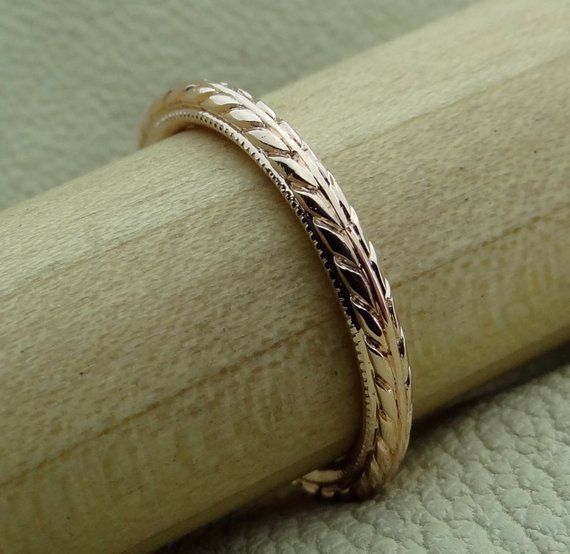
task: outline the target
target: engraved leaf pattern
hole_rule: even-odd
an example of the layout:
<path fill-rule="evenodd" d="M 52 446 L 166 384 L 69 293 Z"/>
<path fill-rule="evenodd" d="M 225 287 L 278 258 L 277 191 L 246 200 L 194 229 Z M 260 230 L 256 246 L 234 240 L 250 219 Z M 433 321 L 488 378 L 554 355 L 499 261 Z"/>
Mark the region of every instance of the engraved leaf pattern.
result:
<path fill-rule="evenodd" d="M 208 101 L 215 106 L 234 106 L 238 105 L 238 101 L 233 97 L 226 94 L 214 94 L 208 97 Z"/>
<path fill-rule="evenodd" d="M 248 138 L 252 139 L 257 142 L 258 145 L 262 147 L 268 147 L 273 148 L 277 150 L 287 151 L 288 148 L 284 141 L 275 133 L 271 130 L 266 128 L 256 128 L 246 133 Z"/>
<path fill-rule="evenodd" d="M 326 497 L 352 495 L 363 497 L 369 496 L 394 473 L 406 451 L 411 421 L 411 395 L 410 372 L 403 333 L 396 315 L 389 285 L 378 269 L 377 255 L 372 244 L 365 239 L 358 217 L 333 176 L 324 166 L 291 126 L 277 117 L 271 108 L 241 89 L 234 89 L 223 83 L 200 82 L 172 91 L 152 106 L 143 125 L 141 144 L 146 145 L 164 137 L 160 126 L 173 118 L 181 127 L 196 124 L 209 126 L 223 133 L 253 157 L 275 183 L 301 219 L 321 256 L 337 292 L 354 341 L 363 385 L 366 389 L 364 407 L 367 435 L 362 437 L 357 451 L 347 460 L 345 469 L 332 480 L 326 472 L 313 472 L 300 481 L 306 489 Z"/>
<path fill-rule="evenodd" d="M 228 112 L 228 116 L 238 122 L 261 123 L 261 120 L 257 114 L 252 110 L 245 108 L 239 107 L 233 109 Z"/>

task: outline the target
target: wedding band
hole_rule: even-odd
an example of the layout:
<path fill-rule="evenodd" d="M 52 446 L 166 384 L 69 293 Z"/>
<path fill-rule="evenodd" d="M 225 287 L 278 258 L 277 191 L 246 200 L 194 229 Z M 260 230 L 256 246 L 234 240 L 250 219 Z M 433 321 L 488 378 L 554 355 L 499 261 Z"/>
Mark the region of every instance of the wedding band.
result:
<path fill-rule="evenodd" d="M 362 387 L 362 421 L 359 437 L 349 453 L 324 468 L 313 471 L 299 480 L 307 491 L 326 497 L 371 497 L 396 472 L 408 446 L 412 415 L 411 390 L 411 376 L 403 333 L 396 314 L 389 284 L 379 271 L 376 253 L 372 244 L 366 240 L 357 216 L 334 178 L 295 131 L 262 102 L 254 100 L 250 94 L 222 83 L 199 82 L 170 91 L 152 105 L 142 125 L 140 145 L 145 146 L 196 125 L 209 127 L 224 135 L 246 152 L 261 168 L 279 189 L 301 222 L 317 250 L 340 301 L 355 347 Z"/>

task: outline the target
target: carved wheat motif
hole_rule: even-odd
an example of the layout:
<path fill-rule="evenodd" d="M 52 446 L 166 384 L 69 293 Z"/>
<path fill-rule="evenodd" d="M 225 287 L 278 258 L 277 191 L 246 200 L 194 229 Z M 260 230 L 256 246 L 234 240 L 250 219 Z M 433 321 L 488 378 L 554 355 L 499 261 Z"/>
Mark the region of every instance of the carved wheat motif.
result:
<path fill-rule="evenodd" d="M 329 274 L 344 312 L 356 350 L 364 395 L 362 431 L 358 442 L 347 456 L 326 468 L 312 472 L 300 481 L 307 490 L 327 496 L 354 494 L 360 497 L 369 496 L 394 473 L 406 451 L 411 420 L 411 393 L 410 372 L 403 333 L 397 318 L 389 285 L 380 272 L 374 247 L 365 238 L 355 210 L 351 207 L 333 176 L 292 128 L 282 120 L 263 102 L 254 100 L 247 92 L 221 84 L 202 82 L 171 91 L 152 106 L 143 125 L 141 144 L 146 145 L 195 124 L 208 126 L 224 134 L 248 153 L 262 168 L 278 187 L 305 227 Z"/>

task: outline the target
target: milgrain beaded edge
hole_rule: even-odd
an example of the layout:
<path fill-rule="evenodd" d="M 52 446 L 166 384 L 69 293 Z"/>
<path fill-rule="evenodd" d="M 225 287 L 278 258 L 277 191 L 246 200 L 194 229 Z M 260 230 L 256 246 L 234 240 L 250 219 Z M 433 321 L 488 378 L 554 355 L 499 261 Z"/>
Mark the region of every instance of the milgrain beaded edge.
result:
<path fill-rule="evenodd" d="M 171 90 L 151 106 L 142 127 L 141 147 L 193 126 L 206 126 L 224 135 L 246 152 L 261 168 L 278 188 L 305 228 L 330 278 L 345 316 L 356 351 L 362 386 L 363 398 L 362 426 L 358 440 L 349 453 L 326 468 L 314 471 L 298 481 L 307 491 L 327 497 L 370 497 L 395 473 L 407 449 L 412 414 L 411 393 L 411 376 L 403 333 L 397 317 L 389 285 L 379 271 L 374 247 L 366 240 L 354 209 L 350 206 L 335 179 L 296 132 L 261 101 L 256 101 L 246 91 L 229 87 L 226 83 L 212 83 L 204 81 Z"/>

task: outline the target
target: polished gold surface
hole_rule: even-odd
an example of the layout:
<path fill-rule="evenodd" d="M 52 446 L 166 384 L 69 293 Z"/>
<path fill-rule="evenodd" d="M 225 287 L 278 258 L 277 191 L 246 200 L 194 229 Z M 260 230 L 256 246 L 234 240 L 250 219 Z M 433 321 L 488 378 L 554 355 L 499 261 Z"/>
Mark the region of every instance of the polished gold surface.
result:
<path fill-rule="evenodd" d="M 374 246 L 365 239 L 357 216 L 334 178 L 294 130 L 261 101 L 256 101 L 246 92 L 223 83 L 201 82 L 170 91 L 153 104 L 142 126 L 141 147 L 196 125 L 207 126 L 226 136 L 251 156 L 277 186 L 303 225 L 317 250 L 337 293 L 355 346 L 363 392 L 362 426 L 357 442 L 346 456 L 327 467 L 313 471 L 299 481 L 307 491 L 327 497 L 344 496 L 368 497 L 377 492 L 383 483 L 395 473 L 405 453 L 408 442 L 412 415 L 411 394 L 411 378 L 403 333 L 397 318 L 389 285 L 379 271 Z"/>

